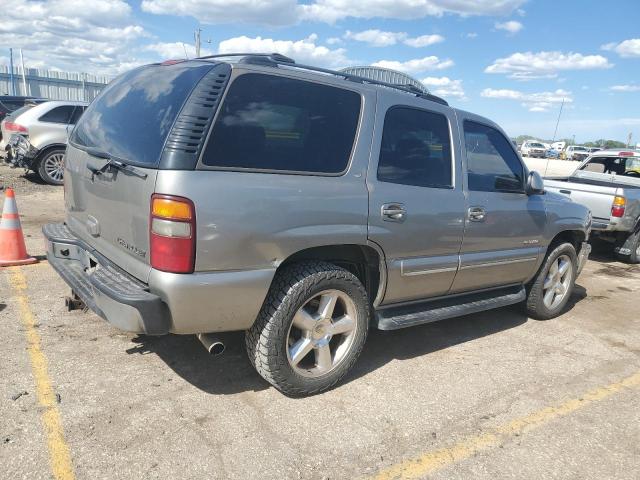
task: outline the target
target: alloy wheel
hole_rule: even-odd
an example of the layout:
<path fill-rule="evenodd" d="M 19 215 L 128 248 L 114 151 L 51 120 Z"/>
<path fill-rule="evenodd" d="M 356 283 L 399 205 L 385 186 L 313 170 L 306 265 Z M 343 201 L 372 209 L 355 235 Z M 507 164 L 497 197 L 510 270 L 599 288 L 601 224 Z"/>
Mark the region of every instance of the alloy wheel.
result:
<path fill-rule="evenodd" d="M 570 294 L 569 290 L 573 277 L 573 265 L 571 259 L 566 255 L 561 255 L 551 264 L 543 285 L 543 301 L 546 307 L 551 310 L 555 309 L 562 303 L 566 296 Z"/>
<path fill-rule="evenodd" d="M 64 153 L 54 153 L 46 158 L 44 161 L 44 169 L 47 175 L 52 179 L 59 182 L 63 180 L 64 170 Z"/>
<path fill-rule="evenodd" d="M 287 356 L 289 363 L 295 372 L 306 377 L 316 377 L 324 375 L 334 370 L 347 355 L 353 344 L 357 327 L 356 317 L 357 313 L 355 304 L 347 294 L 338 290 L 326 290 L 315 295 L 306 301 L 304 305 L 296 312 L 287 337 Z"/>

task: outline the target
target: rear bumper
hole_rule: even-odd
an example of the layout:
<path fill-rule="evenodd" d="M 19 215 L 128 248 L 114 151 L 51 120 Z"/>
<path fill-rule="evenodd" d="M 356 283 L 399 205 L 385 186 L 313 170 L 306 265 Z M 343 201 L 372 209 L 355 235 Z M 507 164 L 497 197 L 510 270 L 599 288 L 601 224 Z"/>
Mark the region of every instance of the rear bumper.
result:
<path fill-rule="evenodd" d="M 252 326 L 259 312 L 275 274 L 275 267 L 252 270 L 201 272 L 190 274 L 177 274 L 151 269 L 147 285 L 125 272 L 73 234 L 65 224 L 48 224 L 42 228 L 47 241 L 47 256 L 50 264 L 91 310 L 118 328 L 126 331 L 156 335 L 168 333 L 189 334 L 246 330 Z"/>
<path fill-rule="evenodd" d="M 49 263 L 85 304 L 97 314 L 121 330 L 152 335 L 166 334 L 170 331 L 172 322 L 169 309 L 159 296 L 149 292 L 147 286 L 124 272 L 72 234 L 65 224 L 49 224 L 42 227 L 47 245 L 47 256 Z"/>

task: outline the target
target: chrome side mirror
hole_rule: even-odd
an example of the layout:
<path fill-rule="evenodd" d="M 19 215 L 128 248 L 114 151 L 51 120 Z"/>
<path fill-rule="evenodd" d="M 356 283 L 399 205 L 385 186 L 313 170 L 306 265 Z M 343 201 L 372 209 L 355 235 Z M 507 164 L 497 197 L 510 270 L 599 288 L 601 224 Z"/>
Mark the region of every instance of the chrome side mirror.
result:
<path fill-rule="evenodd" d="M 537 171 L 530 172 L 527 180 L 526 191 L 527 195 L 531 195 L 542 194 L 545 192 L 544 187 L 544 180 Z"/>

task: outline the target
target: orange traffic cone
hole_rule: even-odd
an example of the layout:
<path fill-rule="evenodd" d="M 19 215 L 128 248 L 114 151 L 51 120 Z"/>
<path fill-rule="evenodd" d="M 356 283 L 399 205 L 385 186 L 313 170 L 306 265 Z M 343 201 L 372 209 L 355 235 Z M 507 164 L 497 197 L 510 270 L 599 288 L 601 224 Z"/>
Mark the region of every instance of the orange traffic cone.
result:
<path fill-rule="evenodd" d="M 37 259 L 31 257 L 27 254 L 26 247 L 21 226 L 15 198 L 15 194 L 12 188 L 7 188 L 5 198 L 0 226 L 0 267 L 4 266 L 23 265 L 36 263 Z"/>

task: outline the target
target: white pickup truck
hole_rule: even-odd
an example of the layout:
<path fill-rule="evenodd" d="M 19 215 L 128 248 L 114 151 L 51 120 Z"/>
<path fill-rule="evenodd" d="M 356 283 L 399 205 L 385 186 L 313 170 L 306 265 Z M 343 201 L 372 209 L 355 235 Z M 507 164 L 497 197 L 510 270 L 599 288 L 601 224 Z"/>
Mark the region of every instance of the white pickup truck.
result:
<path fill-rule="evenodd" d="M 545 189 L 568 196 L 575 202 L 583 204 L 591 210 L 593 219 L 592 231 L 593 235 L 612 243 L 619 259 L 628 263 L 640 263 L 640 151 L 602 150 L 594 153 L 581 163 L 569 177 L 549 177 L 545 179 Z"/>

